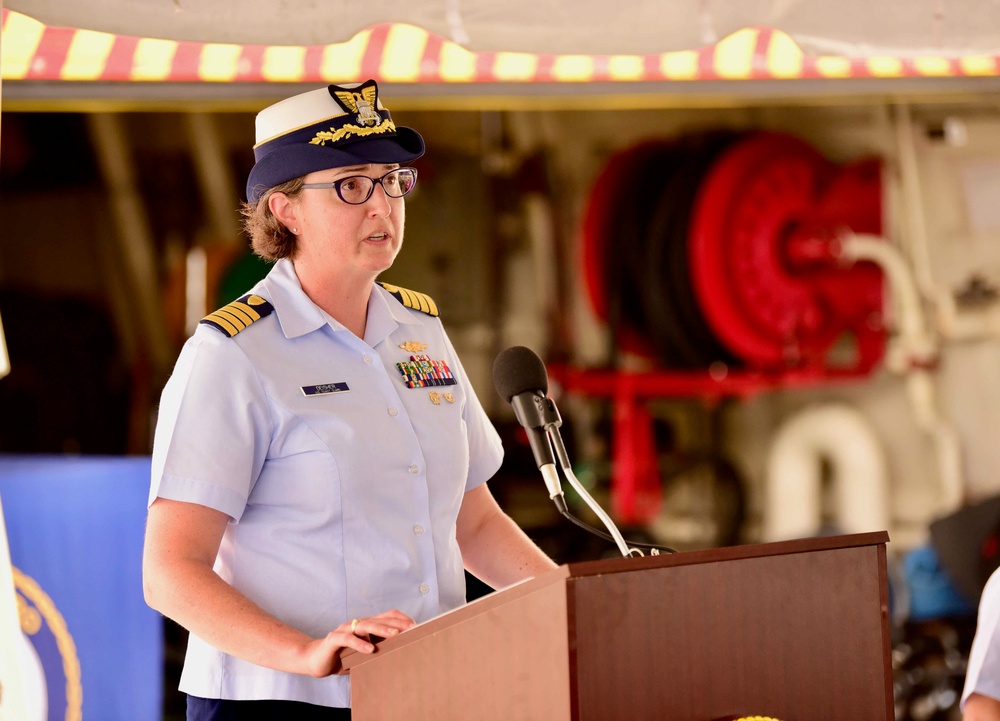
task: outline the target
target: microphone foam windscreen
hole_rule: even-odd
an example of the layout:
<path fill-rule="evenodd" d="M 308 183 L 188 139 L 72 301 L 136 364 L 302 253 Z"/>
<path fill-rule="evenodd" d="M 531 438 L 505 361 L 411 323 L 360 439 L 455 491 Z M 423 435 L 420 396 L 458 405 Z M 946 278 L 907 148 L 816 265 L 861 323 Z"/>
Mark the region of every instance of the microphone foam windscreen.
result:
<path fill-rule="evenodd" d="M 548 390 L 548 379 L 544 364 L 537 354 L 525 346 L 513 346 L 502 351 L 496 358 L 493 365 L 493 378 L 494 386 L 501 398 L 510 403 L 513 397 L 524 392 L 541 391 L 544 396 Z"/>

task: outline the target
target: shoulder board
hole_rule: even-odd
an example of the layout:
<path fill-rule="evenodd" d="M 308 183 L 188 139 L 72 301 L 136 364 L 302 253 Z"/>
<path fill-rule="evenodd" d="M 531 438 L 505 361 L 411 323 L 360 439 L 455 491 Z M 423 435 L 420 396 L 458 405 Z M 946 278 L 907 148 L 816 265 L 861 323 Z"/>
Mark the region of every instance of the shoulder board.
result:
<path fill-rule="evenodd" d="M 270 314 L 273 310 L 273 306 L 266 300 L 258 295 L 248 294 L 214 312 L 202 319 L 200 323 L 212 326 L 228 337 L 232 337 L 243 330 L 256 321 Z"/>
<path fill-rule="evenodd" d="M 391 294 L 403 305 L 408 308 L 422 312 L 435 317 L 439 316 L 438 307 L 432 298 L 426 294 L 410 290 L 379 281 L 378 284 Z"/>

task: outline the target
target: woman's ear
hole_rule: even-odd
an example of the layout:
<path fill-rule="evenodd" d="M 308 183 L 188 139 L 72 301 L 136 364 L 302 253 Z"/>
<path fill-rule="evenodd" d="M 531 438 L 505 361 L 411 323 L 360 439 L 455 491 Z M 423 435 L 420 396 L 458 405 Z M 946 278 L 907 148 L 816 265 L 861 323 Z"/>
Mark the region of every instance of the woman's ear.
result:
<path fill-rule="evenodd" d="M 271 194 L 268 200 L 268 205 L 271 212 L 275 218 L 289 229 L 297 228 L 300 224 L 297 218 L 298 212 L 297 204 L 284 193 L 280 192 L 276 192 Z"/>

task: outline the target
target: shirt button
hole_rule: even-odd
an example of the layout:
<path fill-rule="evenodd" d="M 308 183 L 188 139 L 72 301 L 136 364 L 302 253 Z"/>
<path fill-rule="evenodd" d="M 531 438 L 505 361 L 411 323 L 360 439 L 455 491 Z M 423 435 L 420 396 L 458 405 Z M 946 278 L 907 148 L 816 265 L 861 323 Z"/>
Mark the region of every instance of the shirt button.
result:
<path fill-rule="evenodd" d="M 413 530 L 416 535 L 421 535 L 424 533 L 424 529 L 422 525 L 416 524 L 418 525 L 415 525 Z"/>
<path fill-rule="evenodd" d="M 425 595 L 429 593 L 429 587 L 426 583 L 419 585 L 419 589 L 421 593 L 421 594 Z"/>
<path fill-rule="evenodd" d="M 370 364 L 374 361 L 373 360 L 372 356 L 368 354 L 364 354 L 363 356 L 363 360 L 365 364 Z"/>
<path fill-rule="evenodd" d="M 395 417 L 398 413 L 398 409 L 395 407 L 388 407 L 387 411 L 389 415 Z"/>
<path fill-rule="evenodd" d="M 418 465 L 414 464 L 414 465 L 409 466 L 408 470 L 410 474 L 418 474 L 420 470 Z"/>

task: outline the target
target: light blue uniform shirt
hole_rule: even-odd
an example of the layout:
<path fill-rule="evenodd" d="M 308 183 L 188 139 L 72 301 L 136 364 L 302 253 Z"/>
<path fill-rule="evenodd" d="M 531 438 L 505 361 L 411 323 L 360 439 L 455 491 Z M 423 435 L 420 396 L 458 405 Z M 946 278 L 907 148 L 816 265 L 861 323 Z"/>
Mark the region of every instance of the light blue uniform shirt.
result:
<path fill-rule="evenodd" d="M 500 467 L 503 453 L 499 437 L 483 411 L 439 319 L 407 308 L 378 285 L 370 295 L 365 340 L 361 340 L 315 305 L 302 291 L 290 261 L 281 260 L 252 291 L 272 303 L 274 311 L 232 337 L 202 324 L 184 347 L 162 395 L 154 445 L 150 502 L 157 497 L 197 503 L 230 515 L 215 566 L 216 573 L 266 611 L 317 639 L 346 621 L 397 608 L 420 622 L 465 603 L 464 567 L 456 539 L 456 519 L 465 493 L 487 481 Z M 345 676 L 318 679 L 270 670 L 222 653 L 191 634 L 180 690 L 206 698 L 295 700 L 330 706 L 350 706 L 349 683 Z M 449 386 L 409 388 L 396 364 L 415 354 L 400 347 L 409 341 L 427 346 L 418 353 L 446 363 L 458 383 Z M 349 390 L 306 396 L 303 386 L 344 383 Z"/>
<path fill-rule="evenodd" d="M 1000 701 L 1000 569 L 991 575 L 983 591 L 979 606 L 976 632 L 970 653 L 961 704 L 962 711 L 968 698 L 974 692 Z"/>

